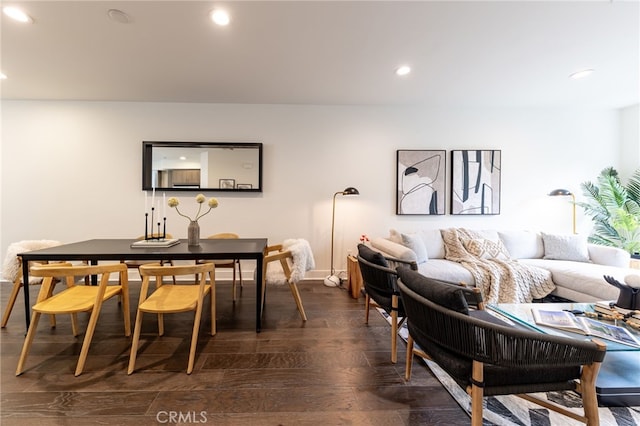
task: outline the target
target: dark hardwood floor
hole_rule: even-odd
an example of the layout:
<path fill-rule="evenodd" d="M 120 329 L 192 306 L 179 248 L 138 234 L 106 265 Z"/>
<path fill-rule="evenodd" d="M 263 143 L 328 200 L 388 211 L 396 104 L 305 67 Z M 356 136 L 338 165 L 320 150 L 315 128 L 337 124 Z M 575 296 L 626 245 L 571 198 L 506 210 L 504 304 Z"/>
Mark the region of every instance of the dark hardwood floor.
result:
<path fill-rule="evenodd" d="M 398 363 L 391 365 L 389 327 L 378 313 L 372 313 L 369 326 L 364 324 L 363 300 L 354 300 L 343 290 L 325 287 L 320 282 L 306 282 L 299 285 L 308 320 L 303 324 L 287 286 L 269 286 L 262 333 L 255 333 L 255 286 L 246 282 L 239 301 L 234 305 L 231 300 L 230 283 L 217 283 L 217 336 L 208 336 L 209 318 L 203 320 L 194 372 L 187 376 L 186 370 L 192 320 L 192 314 L 167 315 L 165 321 L 165 336 L 158 338 L 155 316 L 145 316 L 136 371 L 130 376 L 126 375 L 131 340 L 124 337 L 120 307 L 113 299 L 104 305 L 83 375 L 73 376 L 82 340 L 71 336 L 69 317 L 58 317 L 58 328 L 50 329 L 47 318 L 42 318 L 24 373 L 16 378 L 15 370 L 24 338 L 24 312 L 21 294 L 7 328 L 1 330 L 0 422 L 3 426 L 33 424 L 46 425 L 153 425 L 157 424 L 270 425 L 469 425 L 470 419 L 420 361 L 415 362 L 411 383 L 403 380 L 405 344 L 400 340 Z M 139 283 L 132 282 L 131 289 L 133 323 Z M 2 284 L 1 304 L 4 308 L 11 285 Z M 31 286 L 31 300 L 35 300 L 39 286 Z M 80 324 L 87 325 L 84 314 Z"/>

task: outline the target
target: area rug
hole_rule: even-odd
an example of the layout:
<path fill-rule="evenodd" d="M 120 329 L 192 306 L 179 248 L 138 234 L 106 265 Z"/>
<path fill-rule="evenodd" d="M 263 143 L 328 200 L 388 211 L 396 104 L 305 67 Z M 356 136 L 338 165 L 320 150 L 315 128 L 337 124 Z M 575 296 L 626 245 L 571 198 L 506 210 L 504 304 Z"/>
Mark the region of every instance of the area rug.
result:
<path fill-rule="evenodd" d="M 484 425 L 516 426 L 566 426 L 583 425 L 583 423 L 554 412 L 515 396 L 509 395 L 505 396 L 489 397 L 484 398 Z M 640 426 L 640 407 L 599 407 L 600 426 Z M 424 359 L 426 365 L 462 408 L 470 415 L 471 410 L 470 397 L 451 377 L 436 364 L 428 360 Z M 576 392 L 557 392 L 537 393 L 533 395 L 539 398 L 548 400 L 565 407 L 579 415 L 583 415 L 581 398 Z M 397 334 L 406 342 L 408 337 L 408 331 L 404 323 Z M 376 308 L 390 325 L 392 319 L 383 309 Z"/>

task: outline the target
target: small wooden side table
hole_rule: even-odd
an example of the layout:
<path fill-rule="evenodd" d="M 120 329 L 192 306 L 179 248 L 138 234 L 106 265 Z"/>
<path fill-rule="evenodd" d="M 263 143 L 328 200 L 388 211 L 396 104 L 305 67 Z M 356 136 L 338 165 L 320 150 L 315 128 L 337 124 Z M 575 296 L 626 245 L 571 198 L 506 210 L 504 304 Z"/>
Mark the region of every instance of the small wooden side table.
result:
<path fill-rule="evenodd" d="M 630 261 L 630 268 L 636 269 L 640 269 L 640 258 L 634 258 L 632 257 Z"/>
<path fill-rule="evenodd" d="M 356 257 L 350 254 L 347 258 L 347 289 L 350 293 L 353 298 L 358 299 L 361 293 L 361 290 L 363 283 L 362 277 L 358 262 Z"/>

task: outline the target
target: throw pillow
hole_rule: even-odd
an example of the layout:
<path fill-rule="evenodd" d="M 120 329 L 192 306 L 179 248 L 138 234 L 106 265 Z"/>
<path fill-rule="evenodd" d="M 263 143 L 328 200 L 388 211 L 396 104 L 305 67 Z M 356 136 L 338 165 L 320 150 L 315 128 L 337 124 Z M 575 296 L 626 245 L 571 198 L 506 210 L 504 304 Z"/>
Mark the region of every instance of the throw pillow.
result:
<path fill-rule="evenodd" d="M 390 229 L 389 240 L 396 243 L 401 244 L 402 244 L 402 240 L 401 233 L 398 231 L 394 229 Z"/>
<path fill-rule="evenodd" d="M 415 252 L 401 244 L 395 243 L 385 238 L 378 237 L 380 238 L 373 238 L 370 243 L 373 248 L 380 250 L 387 253 L 392 257 L 409 262 L 416 261 L 416 257 Z"/>
<path fill-rule="evenodd" d="M 439 305 L 463 314 L 469 315 L 469 308 L 462 290 L 456 285 L 447 283 L 427 277 L 405 266 L 397 268 L 398 275 L 401 281 L 409 288 L 420 295 Z"/>
<path fill-rule="evenodd" d="M 385 257 L 379 252 L 375 251 L 363 244 L 358 244 L 358 252 L 361 257 L 367 261 L 374 264 L 385 267 L 390 267 Z"/>
<path fill-rule="evenodd" d="M 483 259 L 491 259 L 508 260 L 510 257 L 508 252 L 501 241 L 496 242 L 485 239 L 462 239 L 463 245 L 468 252 L 474 256 Z"/>
<path fill-rule="evenodd" d="M 417 235 L 401 234 L 402 244 L 406 247 L 410 249 L 415 253 L 416 257 L 416 262 L 419 264 L 426 262 L 428 259 L 426 248 L 420 236 Z"/>
<path fill-rule="evenodd" d="M 541 233 L 543 241 L 545 254 L 543 259 L 563 260 L 585 262 L 589 262 L 589 257 L 586 238 L 579 235 L 558 235 Z"/>

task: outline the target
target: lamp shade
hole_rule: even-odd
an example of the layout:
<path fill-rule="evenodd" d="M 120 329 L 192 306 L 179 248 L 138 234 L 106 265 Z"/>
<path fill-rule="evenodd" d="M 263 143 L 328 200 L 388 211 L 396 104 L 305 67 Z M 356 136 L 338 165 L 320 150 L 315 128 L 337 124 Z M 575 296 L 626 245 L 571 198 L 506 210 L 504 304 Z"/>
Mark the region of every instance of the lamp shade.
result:
<path fill-rule="evenodd" d="M 555 189 L 548 193 L 549 196 L 569 196 L 573 195 L 569 190 L 565 189 Z"/>
<path fill-rule="evenodd" d="M 352 187 L 347 187 L 342 193 L 342 195 L 359 195 L 359 191 L 356 188 Z"/>

